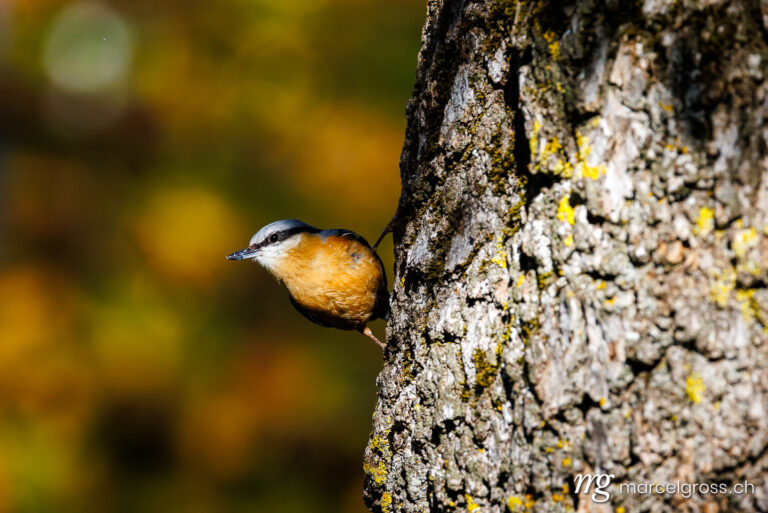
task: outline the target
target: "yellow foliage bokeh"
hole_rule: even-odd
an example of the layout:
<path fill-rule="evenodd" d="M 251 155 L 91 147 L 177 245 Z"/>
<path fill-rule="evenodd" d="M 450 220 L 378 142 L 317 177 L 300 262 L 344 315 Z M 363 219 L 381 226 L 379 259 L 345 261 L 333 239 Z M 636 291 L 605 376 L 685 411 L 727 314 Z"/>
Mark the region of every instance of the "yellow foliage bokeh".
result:
<path fill-rule="evenodd" d="M 241 226 L 233 212 L 223 199 L 206 190 L 188 189 L 162 190 L 152 196 L 145 207 L 137 215 L 134 230 L 139 247 L 147 257 L 149 265 L 164 275 L 175 279 L 186 280 L 199 284 L 206 284 L 218 274 L 225 271 L 224 252 L 239 243 L 244 245 L 246 230 Z"/>

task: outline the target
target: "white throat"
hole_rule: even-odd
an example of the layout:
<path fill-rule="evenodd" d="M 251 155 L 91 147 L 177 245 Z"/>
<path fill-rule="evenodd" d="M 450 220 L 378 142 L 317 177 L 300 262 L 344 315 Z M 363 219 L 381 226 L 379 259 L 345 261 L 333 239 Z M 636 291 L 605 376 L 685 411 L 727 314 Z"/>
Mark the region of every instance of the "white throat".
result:
<path fill-rule="evenodd" d="M 261 249 L 252 259 L 257 262 L 270 272 L 274 274 L 281 263 L 286 256 L 287 252 L 299 244 L 302 236 L 300 233 L 287 239 L 278 245 L 274 246 L 267 246 Z"/>

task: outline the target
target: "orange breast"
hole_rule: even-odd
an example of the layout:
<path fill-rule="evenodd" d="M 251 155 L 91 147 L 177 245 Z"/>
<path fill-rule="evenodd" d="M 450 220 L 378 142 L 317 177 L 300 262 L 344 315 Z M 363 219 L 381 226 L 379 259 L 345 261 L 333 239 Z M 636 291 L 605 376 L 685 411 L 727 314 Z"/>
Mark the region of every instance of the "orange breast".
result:
<path fill-rule="evenodd" d="M 323 236 L 315 234 L 303 234 L 300 243 L 291 250 L 275 273 L 286 286 L 295 301 L 302 307 L 314 313 L 321 320 L 313 319 L 317 322 L 344 329 L 358 329 L 364 327 L 372 315 L 378 296 L 387 284 L 378 259 L 368 247 L 354 239 L 340 236 Z"/>

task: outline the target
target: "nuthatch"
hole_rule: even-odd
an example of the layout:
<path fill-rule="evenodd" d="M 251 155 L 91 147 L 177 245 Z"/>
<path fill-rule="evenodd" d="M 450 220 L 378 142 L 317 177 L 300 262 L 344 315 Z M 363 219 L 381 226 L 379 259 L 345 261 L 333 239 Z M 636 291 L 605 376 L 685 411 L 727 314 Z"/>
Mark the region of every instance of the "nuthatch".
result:
<path fill-rule="evenodd" d="M 386 276 L 381 260 L 363 237 L 351 231 L 341 229 L 321 230 L 297 220 L 280 220 L 267 225 L 259 230 L 251 239 L 248 247 L 227 256 L 229 260 L 252 259 L 260 264 L 288 289 L 291 302 L 300 313 L 316 324 L 346 330 L 357 330 L 374 340 L 384 350 L 386 346 L 373 335 L 367 323 L 378 318 L 387 318 L 389 314 L 389 299 Z"/>

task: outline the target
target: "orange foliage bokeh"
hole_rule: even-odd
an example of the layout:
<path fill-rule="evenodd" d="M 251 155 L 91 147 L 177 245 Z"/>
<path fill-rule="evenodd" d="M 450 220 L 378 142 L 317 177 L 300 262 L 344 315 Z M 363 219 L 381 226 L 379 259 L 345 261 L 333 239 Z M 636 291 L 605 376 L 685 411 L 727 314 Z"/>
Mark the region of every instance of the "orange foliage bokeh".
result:
<path fill-rule="evenodd" d="M 381 365 L 380 349 L 363 336 L 314 326 L 293 310 L 279 285 L 254 263 L 226 261 L 223 256 L 246 246 L 253 232 L 275 219 L 298 218 L 323 228 L 349 228 L 373 240 L 395 211 L 399 192 L 399 155 L 405 127 L 405 105 L 412 86 L 424 7 L 416 0 L 228 0 L 214 4 L 197 2 L 0 0 L 0 332 L 0 512 L 223 512 L 227 511 L 362 512 L 362 458 L 375 399 L 375 377 Z M 391 269 L 391 243 L 385 242 L 381 256 Z"/>

